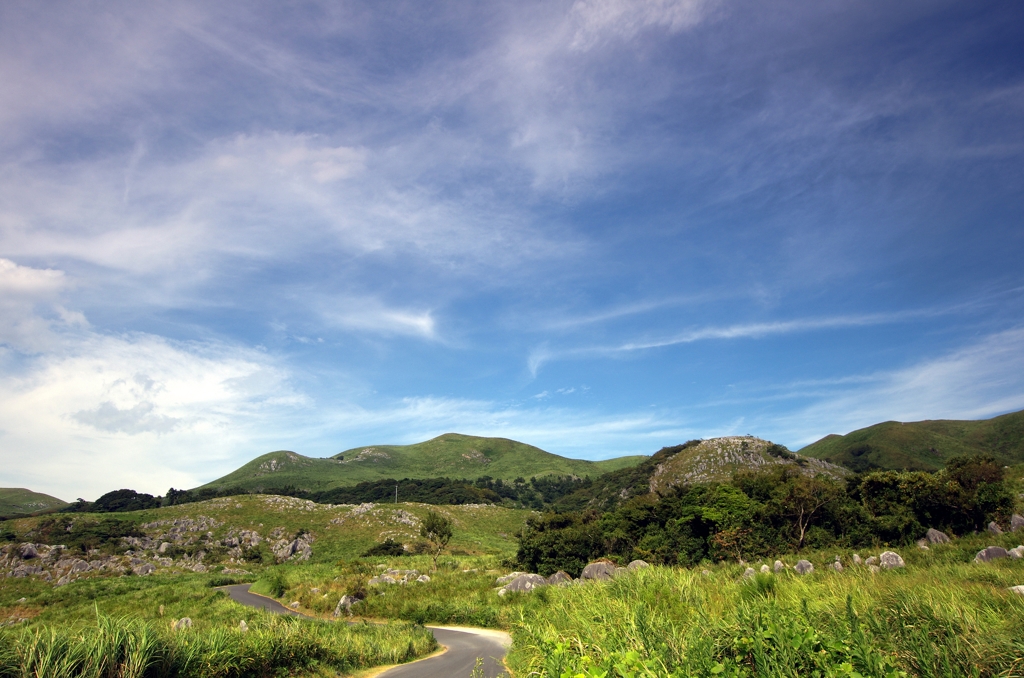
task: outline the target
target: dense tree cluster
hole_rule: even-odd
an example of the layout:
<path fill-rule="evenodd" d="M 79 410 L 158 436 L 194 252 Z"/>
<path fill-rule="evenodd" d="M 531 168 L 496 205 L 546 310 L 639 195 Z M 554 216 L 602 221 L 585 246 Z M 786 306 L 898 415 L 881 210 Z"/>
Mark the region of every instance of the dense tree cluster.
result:
<path fill-rule="evenodd" d="M 766 470 L 736 473 L 731 482 L 678 487 L 664 496 L 644 494 L 602 513 L 595 510 L 551 513 L 529 520 L 519 539 L 518 559 L 522 567 L 546 576 L 560 569 L 577 576 L 587 561 L 609 555 L 624 561 L 639 558 L 653 563 L 693 565 L 702 561 L 764 557 L 808 547 L 821 548 L 832 546 L 855 547 L 882 544 L 905 544 L 921 537 L 930 526 L 956 535 L 982 530 L 990 519 L 1005 521 L 1013 509 L 1013 495 L 1004 483 L 1003 468 L 993 457 L 954 457 L 937 473 L 884 471 L 852 476 L 845 483 L 801 474 L 799 467 L 779 465 Z"/>
<path fill-rule="evenodd" d="M 591 479 L 568 476 L 543 476 L 528 479 L 520 478 L 510 481 L 485 477 L 474 480 L 439 478 L 415 479 L 384 479 L 362 482 L 355 485 L 324 490 L 308 490 L 291 486 L 262 488 L 257 490 L 236 487 L 187 490 L 170 489 L 163 500 L 163 506 L 197 502 L 219 497 L 256 493 L 289 496 L 310 500 L 319 503 L 340 504 L 381 503 L 395 500 L 397 486 L 398 501 L 423 503 L 436 505 L 497 504 L 541 510 L 549 507 L 565 496 L 591 485 Z"/>
<path fill-rule="evenodd" d="M 80 499 L 64 508 L 62 512 L 74 513 L 79 512 L 101 513 L 122 512 L 159 508 L 162 504 L 162 498 L 128 489 L 121 489 L 104 494 L 94 502 L 88 502 Z"/>

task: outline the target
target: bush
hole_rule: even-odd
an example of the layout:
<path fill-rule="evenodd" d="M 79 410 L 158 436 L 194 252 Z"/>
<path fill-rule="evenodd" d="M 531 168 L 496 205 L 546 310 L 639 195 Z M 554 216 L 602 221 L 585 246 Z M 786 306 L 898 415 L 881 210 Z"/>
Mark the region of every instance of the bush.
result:
<path fill-rule="evenodd" d="M 406 551 L 402 543 L 396 542 L 392 538 L 388 538 L 383 542 L 375 545 L 362 554 L 363 557 L 385 557 L 402 556 L 406 555 Z"/>

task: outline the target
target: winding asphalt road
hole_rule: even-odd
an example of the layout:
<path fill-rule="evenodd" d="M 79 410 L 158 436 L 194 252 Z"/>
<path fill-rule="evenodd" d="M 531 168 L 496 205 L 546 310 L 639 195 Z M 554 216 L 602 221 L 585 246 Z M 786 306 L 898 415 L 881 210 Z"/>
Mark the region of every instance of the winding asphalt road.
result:
<path fill-rule="evenodd" d="M 399 666 L 380 674 L 380 678 L 457 678 L 470 677 L 476 666 L 478 657 L 483 660 L 481 667 L 484 678 L 496 678 L 506 674 L 501 661 L 510 642 L 508 635 L 498 631 L 449 627 L 429 626 L 438 643 L 446 649 L 444 653 L 430 658 Z M 275 600 L 249 592 L 249 583 L 220 587 L 235 601 L 243 605 L 268 611 L 273 613 L 300 616 L 298 612 L 285 607 Z"/>

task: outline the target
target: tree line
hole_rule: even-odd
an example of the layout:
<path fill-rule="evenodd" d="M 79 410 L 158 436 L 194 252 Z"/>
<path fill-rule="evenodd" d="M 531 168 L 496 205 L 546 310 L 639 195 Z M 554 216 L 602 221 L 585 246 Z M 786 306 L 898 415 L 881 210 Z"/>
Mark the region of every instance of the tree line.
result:
<path fill-rule="evenodd" d="M 1014 496 L 1005 481 L 1003 466 L 990 456 L 951 458 L 941 472 L 878 471 L 850 476 L 844 481 L 803 474 L 799 466 L 781 465 L 762 470 L 737 472 L 730 482 L 680 486 L 662 495 L 646 493 L 605 511 L 590 509 L 547 514 L 529 520 L 519 536 L 517 559 L 521 567 L 547 576 L 561 569 L 577 577 L 587 562 L 606 555 L 624 561 L 640 559 L 659 564 L 692 566 L 704 561 L 761 558 L 811 548 L 905 545 L 923 536 L 930 526 L 954 535 L 983 530 L 990 520 L 1005 522 L 1014 510 Z"/>

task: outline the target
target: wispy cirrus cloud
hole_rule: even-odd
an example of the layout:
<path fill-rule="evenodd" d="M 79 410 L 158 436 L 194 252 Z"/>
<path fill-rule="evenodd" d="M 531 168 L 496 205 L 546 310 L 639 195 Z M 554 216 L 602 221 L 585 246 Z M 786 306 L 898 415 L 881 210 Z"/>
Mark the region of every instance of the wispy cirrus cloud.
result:
<path fill-rule="evenodd" d="M 953 309 L 925 309 L 898 312 L 825 317 L 695 328 L 661 338 L 628 341 L 617 344 L 559 349 L 553 349 L 547 343 L 535 348 L 530 354 L 527 361 L 528 370 L 535 376 L 543 365 L 554 360 L 600 356 L 612 356 L 704 341 L 743 339 L 752 339 L 808 332 L 906 322 L 951 313 Z"/>

